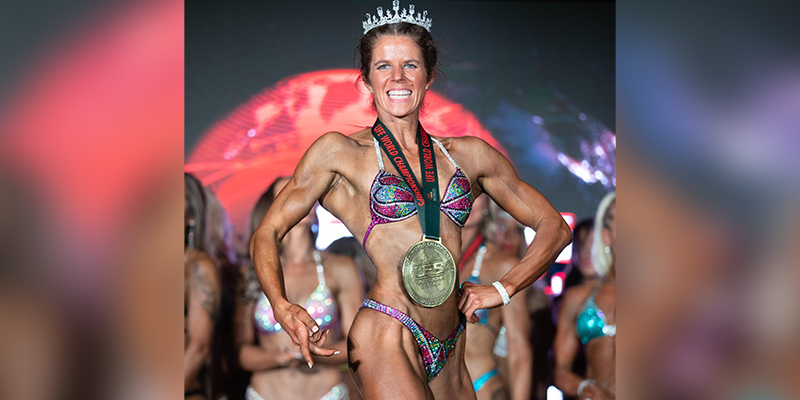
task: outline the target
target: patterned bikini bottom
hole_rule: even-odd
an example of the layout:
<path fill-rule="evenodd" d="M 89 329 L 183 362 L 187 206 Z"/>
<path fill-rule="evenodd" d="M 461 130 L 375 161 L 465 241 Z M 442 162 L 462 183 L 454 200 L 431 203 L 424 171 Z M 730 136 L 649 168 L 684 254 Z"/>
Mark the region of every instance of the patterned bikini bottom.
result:
<path fill-rule="evenodd" d="M 453 332 L 443 341 L 440 340 L 403 312 L 370 299 L 365 299 L 360 308 L 369 308 L 392 317 L 400 321 L 404 326 L 410 330 L 418 345 L 423 361 L 426 372 L 428 382 L 432 381 L 441 371 L 455 346 L 461 333 L 465 327 L 465 320 L 464 315 L 459 313 L 460 317 L 460 323 Z"/>

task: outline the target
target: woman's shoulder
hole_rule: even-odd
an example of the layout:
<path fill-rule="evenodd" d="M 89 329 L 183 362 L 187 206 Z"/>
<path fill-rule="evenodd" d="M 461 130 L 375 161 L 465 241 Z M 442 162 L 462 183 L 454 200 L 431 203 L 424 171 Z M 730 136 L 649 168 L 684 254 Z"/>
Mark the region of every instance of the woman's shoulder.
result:
<path fill-rule="evenodd" d="M 348 154 L 356 154 L 362 152 L 365 146 L 372 146 L 371 141 L 367 142 L 368 139 L 364 133 L 369 130 L 363 130 L 347 135 L 337 131 L 331 131 L 322 135 L 314 141 L 307 151 L 306 155 L 312 157 L 320 157 L 328 161 L 337 161 L 346 160 Z"/>
<path fill-rule="evenodd" d="M 486 141 L 478 137 L 466 135 L 467 136 L 451 137 L 434 137 L 441 142 L 448 151 L 464 152 L 483 151 L 487 146 L 491 147 Z"/>
<path fill-rule="evenodd" d="M 438 138 L 451 157 L 458 163 L 462 170 L 467 170 L 466 173 L 474 179 L 483 173 L 484 165 L 490 164 L 496 161 L 491 157 L 501 154 L 484 140 L 478 137 L 470 136 L 463 136 L 459 137 L 450 137 Z"/>
<path fill-rule="evenodd" d="M 362 145 L 369 141 L 371 145 L 371 135 L 369 127 L 349 134 L 344 134 L 337 131 L 330 131 L 320 136 L 315 142 L 315 143 L 319 142 L 326 145 L 333 145 L 337 144 L 344 145 Z"/>

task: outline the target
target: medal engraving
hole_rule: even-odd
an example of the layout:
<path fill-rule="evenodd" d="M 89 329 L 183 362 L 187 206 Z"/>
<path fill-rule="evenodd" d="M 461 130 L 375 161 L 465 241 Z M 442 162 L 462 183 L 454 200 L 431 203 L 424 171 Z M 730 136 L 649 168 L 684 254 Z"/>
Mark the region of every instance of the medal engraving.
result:
<path fill-rule="evenodd" d="M 454 261 L 449 251 L 439 241 L 423 240 L 410 248 L 403 261 L 403 280 L 405 288 L 413 300 L 424 307 L 435 307 L 440 305 L 449 297 L 453 290 L 456 282 L 456 270 Z"/>

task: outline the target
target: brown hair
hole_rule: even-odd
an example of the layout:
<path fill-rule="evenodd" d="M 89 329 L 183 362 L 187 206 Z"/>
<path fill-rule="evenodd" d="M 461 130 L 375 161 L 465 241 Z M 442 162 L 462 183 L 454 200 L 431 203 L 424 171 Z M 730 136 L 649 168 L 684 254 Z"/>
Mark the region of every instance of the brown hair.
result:
<path fill-rule="evenodd" d="M 194 227 L 194 244 L 197 249 L 201 251 L 207 251 L 206 229 L 207 217 L 207 202 L 206 195 L 201 182 L 195 177 L 188 173 L 184 173 L 185 189 L 185 218 L 194 218 L 196 223 Z M 188 229 L 184 237 L 185 245 L 188 241 Z"/>

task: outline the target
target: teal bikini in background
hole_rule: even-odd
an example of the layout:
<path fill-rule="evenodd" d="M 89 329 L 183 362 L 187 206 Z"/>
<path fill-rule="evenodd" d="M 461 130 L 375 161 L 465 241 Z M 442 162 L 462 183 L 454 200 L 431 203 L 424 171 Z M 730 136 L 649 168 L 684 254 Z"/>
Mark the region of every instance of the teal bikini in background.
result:
<path fill-rule="evenodd" d="M 583 310 L 577 319 L 577 332 L 584 346 L 590 341 L 595 338 L 607 336 L 614 337 L 616 333 L 616 323 L 609 324 L 603 311 L 598 306 L 595 301 L 595 297 L 601 285 L 598 285 L 589 297 Z"/>
<path fill-rule="evenodd" d="M 471 275 L 466 281 L 480 285 L 481 283 L 479 278 L 483 260 L 487 249 L 485 244 L 480 246 L 478 251 Z M 473 387 L 476 393 L 481 390 L 488 380 L 498 374 L 498 370 L 495 368 L 483 374 L 475 380 L 473 382 Z M 477 309 L 474 313 L 480 319 L 476 324 L 488 327 L 496 336 L 497 332 L 489 323 L 489 309 Z"/>

